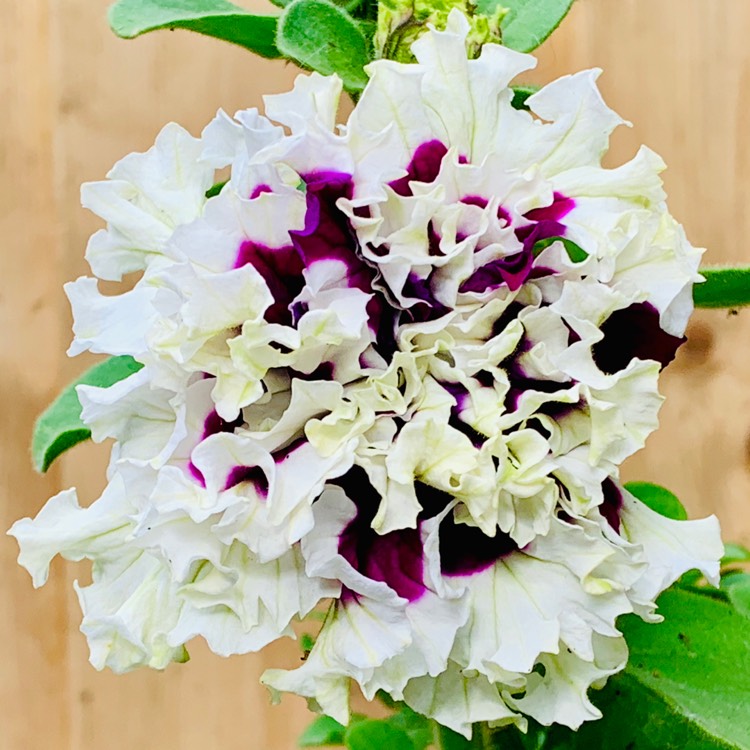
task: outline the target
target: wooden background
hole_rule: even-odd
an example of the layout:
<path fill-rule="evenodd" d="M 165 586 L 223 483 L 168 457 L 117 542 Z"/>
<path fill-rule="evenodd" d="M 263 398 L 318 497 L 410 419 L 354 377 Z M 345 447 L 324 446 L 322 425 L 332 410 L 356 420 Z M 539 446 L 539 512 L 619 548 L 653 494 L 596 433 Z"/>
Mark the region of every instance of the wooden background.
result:
<path fill-rule="evenodd" d="M 104 451 L 91 445 L 78 449 L 43 478 L 32 472 L 27 448 L 34 418 L 64 384 L 89 363 L 84 358 L 68 361 L 63 353 L 70 339 L 70 318 L 61 285 L 86 271 L 82 250 L 98 221 L 79 207 L 78 186 L 84 180 L 100 179 L 113 162 L 129 151 L 147 149 L 161 125 L 174 119 L 197 133 L 220 106 L 230 112 L 259 103 L 260 93 L 286 90 L 296 72 L 290 66 L 258 60 L 240 49 L 183 32 L 162 33 L 128 43 L 109 35 L 105 21 L 106 0 L 0 0 L 0 302 L 2 329 L 0 472 L 0 531 L 23 515 L 34 515 L 48 496 L 75 483 L 84 499 L 94 499 L 102 486 Z M 75 576 L 86 576 L 85 567 L 56 563 L 48 586 L 34 593 L 28 575 L 15 565 L 15 541 L 0 536 L 0 749 L 5 750 L 212 750 L 290 750 L 307 717 L 302 701 L 286 697 L 283 706 L 272 708 L 257 678 L 266 665 L 293 664 L 299 656 L 295 645 L 282 645 L 262 654 L 221 660 L 196 643 L 188 665 L 118 677 L 90 668 L 71 584 Z M 670 166 L 666 179 L 673 213 L 686 224 L 692 243 L 709 247 L 707 262 L 750 262 L 750 50 L 750 3 L 740 0 L 579 0 L 572 15 L 542 50 L 538 82 L 588 66 L 603 66 L 602 88 L 609 103 L 636 126 L 613 140 L 613 162 L 627 158 L 642 141 L 661 153 Z M 664 379 L 663 428 L 627 467 L 627 477 L 658 481 L 675 490 L 694 514 L 719 513 L 727 538 L 750 541 L 750 349 L 750 313 L 707 312 L 695 315 L 690 340 Z"/>

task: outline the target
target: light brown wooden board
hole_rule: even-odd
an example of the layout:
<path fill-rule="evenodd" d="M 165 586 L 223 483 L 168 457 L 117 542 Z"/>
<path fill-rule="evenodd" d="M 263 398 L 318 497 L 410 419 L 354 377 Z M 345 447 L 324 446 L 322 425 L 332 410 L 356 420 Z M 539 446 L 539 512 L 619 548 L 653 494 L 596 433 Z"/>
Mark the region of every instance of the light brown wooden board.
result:
<path fill-rule="evenodd" d="M 259 104 L 261 95 L 287 89 L 295 72 L 290 66 L 255 59 L 239 49 L 184 32 L 164 33 L 126 43 L 110 35 L 105 24 L 106 0 L 0 0 L 0 234 L 2 238 L 0 304 L 3 339 L 0 528 L 5 529 L 19 516 L 34 514 L 51 493 L 76 484 L 84 501 L 95 498 L 102 485 L 106 449 L 96 445 L 78 448 L 45 478 L 33 473 L 27 448 L 34 418 L 61 386 L 89 363 L 65 358 L 71 322 L 61 283 L 86 272 L 83 255 L 86 239 L 99 223 L 79 207 L 78 185 L 85 180 L 100 179 L 115 160 L 130 151 L 148 148 L 162 124 L 174 119 L 197 133 L 220 106 L 229 111 Z M 708 262 L 749 262 L 750 127 L 750 6 L 741 0 L 578 0 L 575 11 L 540 52 L 541 66 L 532 78 L 540 82 L 585 67 L 602 66 L 601 86 L 608 102 L 635 126 L 615 135 L 610 163 L 622 162 L 643 142 L 660 152 L 670 166 L 665 178 L 673 212 L 685 224 L 693 243 L 709 247 Z M 281 644 L 260 655 L 221 660 L 196 643 L 192 662 L 160 673 L 144 672 L 118 677 L 90 668 L 71 581 L 87 575 L 85 567 L 55 563 L 48 586 L 34 593 L 28 575 L 14 564 L 17 551 L 13 540 L 0 536 L 0 750 L 290 750 L 307 717 L 303 701 L 286 698 L 281 707 L 271 707 L 257 677 L 267 665 L 293 664 L 300 659 L 296 644 Z M 750 351 L 750 313 L 703 312 L 695 316 L 690 340 L 664 378 L 663 427 L 626 469 L 627 477 L 659 481 L 677 492 L 694 514 L 718 512 L 728 537 L 750 541 Z"/>

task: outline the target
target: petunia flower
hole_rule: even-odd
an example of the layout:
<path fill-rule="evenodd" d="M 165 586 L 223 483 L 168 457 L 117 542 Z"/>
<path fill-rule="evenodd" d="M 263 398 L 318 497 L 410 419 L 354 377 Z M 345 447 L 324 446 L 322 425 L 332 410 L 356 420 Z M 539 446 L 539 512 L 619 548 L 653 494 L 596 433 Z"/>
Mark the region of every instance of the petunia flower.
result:
<path fill-rule="evenodd" d="M 602 102 L 593 70 L 562 78 L 528 98 L 528 112 L 513 108 L 511 80 L 536 64 L 533 58 L 490 43 L 469 60 L 470 26 L 455 10 L 444 31 L 431 30 L 413 44 L 414 65 L 380 59 L 368 67 L 370 80 L 346 125 L 335 126 L 341 83 L 336 77 L 300 76 L 292 92 L 266 98 L 266 117 L 254 110 L 216 117 L 198 139 L 169 124 L 148 153 L 131 155 L 114 167 L 108 181 L 84 186 L 84 201 L 108 223 L 92 240 L 87 255 L 96 278 L 113 280 L 140 271 L 133 289 L 111 297 L 100 294 L 95 278 L 81 278 L 67 286 L 75 320 L 71 351 L 132 355 L 144 368 L 110 388 L 78 387 L 84 419 L 96 441 L 114 440 L 105 493 L 85 509 L 69 489 L 10 530 L 21 546 L 20 562 L 42 586 L 53 556 L 93 560 L 93 584 L 78 589 L 93 665 L 121 671 L 185 660 L 185 643 L 199 635 L 222 656 L 251 651 L 293 633 L 292 624 L 318 607 L 328 612 L 307 661 L 295 671 L 269 670 L 262 680 L 275 692 L 292 691 L 346 723 L 351 679 L 371 698 L 381 690 L 468 737 L 474 721 L 524 726 L 527 718 L 574 727 L 599 716 L 588 694 L 625 665 L 628 651 L 616 618 L 629 612 L 654 621 L 657 595 L 693 567 L 715 583 L 722 549 L 716 518 L 678 522 L 656 515 L 621 486 L 618 469 L 658 425 L 658 378 L 684 339 L 700 255 L 667 211 L 659 173 L 664 164 L 647 148 L 615 170 L 601 167 L 611 131 L 623 121 Z M 227 183 L 207 191 L 227 167 Z"/>

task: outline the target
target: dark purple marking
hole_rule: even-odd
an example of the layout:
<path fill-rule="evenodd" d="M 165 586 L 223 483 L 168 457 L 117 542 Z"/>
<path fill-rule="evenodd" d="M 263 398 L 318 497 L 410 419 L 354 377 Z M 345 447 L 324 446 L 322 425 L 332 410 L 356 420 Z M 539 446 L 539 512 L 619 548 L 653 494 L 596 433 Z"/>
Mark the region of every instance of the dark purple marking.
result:
<path fill-rule="evenodd" d="M 533 416 L 522 425 L 518 425 L 517 429 L 525 428 L 534 430 L 547 440 L 552 436 L 552 432 L 542 424 L 541 420 L 536 417 L 538 416 Z M 497 466 L 499 466 L 499 460 Z"/>
<path fill-rule="evenodd" d="M 529 211 L 525 215 L 532 223 L 515 229 L 516 238 L 524 245 L 519 253 L 494 260 L 476 270 L 460 287 L 461 292 L 482 293 L 506 284 L 511 291 L 517 291 L 534 273 L 534 261 L 533 248 L 538 241 L 564 235 L 567 227 L 559 221 L 575 207 L 575 201 L 555 192 L 553 202 L 550 206 Z M 467 196 L 461 200 L 471 205 L 486 206 L 488 201 L 480 196 Z M 498 216 L 510 224 L 511 220 L 510 214 L 504 208 L 498 207 Z M 548 269 L 537 269 L 534 277 L 548 275 L 553 272 Z"/>
<path fill-rule="evenodd" d="M 568 388 L 573 384 L 571 382 L 563 383 L 555 381 L 530 378 L 523 375 L 521 369 L 512 367 L 507 370 L 510 383 L 510 387 L 505 397 L 504 404 L 506 411 L 513 412 L 517 410 L 521 398 L 524 393 L 531 390 L 544 393 L 555 393 Z"/>
<path fill-rule="evenodd" d="M 520 399 L 524 392 L 532 390 L 544 393 L 555 393 L 570 387 L 571 382 L 563 382 L 529 377 L 518 362 L 518 357 L 532 349 L 532 342 L 525 336 L 520 340 L 513 353 L 501 363 L 507 374 L 510 386 L 504 401 L 505 409 L 509 412 L 515 411 L 518 407 Z"/>
<path fill-rule="evenodd" d="M 565 225 L 555 221 L 541 221 L 537 223 L 526 225 L 515 230 L 516 237 L 523 243 L 525 250 L 533 251 L 534 246 L 537 242 L 555 237 L 564 237 L 568 228 Z"/>
<path fill-rule="evenodd" d="M 433 257 L 440 257 L 444 255 L 444 253 L 440 248 L 441 237 L 434 228 L 433 220 L 430 220 L 427 227 L 428 241 L 428 254 Z"/>
<path fill-rule="evenodd" d="M 374 349 L 386 362 L 390 363 L 394 354 L 398 349 L 396 334 L 401 314 L 400 310 L 387 303 L 383 303 L 377 315 L 371 315 L 371 322 L 376 323 L 377 327 L 374 330 L 376 338 Z"/>
<path fill-rule="evenodd" d="M 250 198 L 251 200 L 255 199 L 264 193 L 272 193 L 273 191 L 271 187 L 265 183 L 261 183 L 254 188 L 251 194 Z"/>
<path fill-rule="evenodd" d="M 600 507 L 600 511 L 602 515 L 614 531 L 619 533 L 621 528 L 620 514 L 622 509 L 624 500 L 621 492 L 613 480 L 609 478 L 602 483 L 603 501 Z"/>
<path fill-rule="evenodd" d="M 410 197 L 413 193 L 409 184 L 412 180 L 425 183 L 432 183 L 438 176 L 443 159 L 449 150 L 440 140 L 431 140 L 420 145 L 416 150 L 407 168 L 407 175 L 388 184 L 398 195 Z"/>
<path fill-rule="evenodd" d="M 575 200 L 565 196 L 560 193 L 556 192 L 553 195 L 553 202 L 548 206 L 534 209 L 526 213 L 525 217 L 535 222 L 555 221 L 559 221 L 566 216 L 576 205 Z"/>
<path fill-rule="evenodd" d="M 441 563 L 441 572 L 447 576 L 460 576 L 478 573 L 490 567 L 501 558 L 518 550 L 518 546 L 512 538 L 498 529 L 495 537 L 486 536 L 479 528 L 456 522 L 450 512 L 441 523 L 439 534 L 439 544 Z M 436 515 L 443 510 L 452 498 L 446 493 L 418 482 L 415 486 L 418 499 L 424 510 L 420 518 L 425 520 Z"/>
<path fill-rule="evenodd" d="M 559 272 L 556 270 L 551 268 L 538 265 L 533 265 L 528 277 L 528 280 L 531 280 L 543 278 L 557 274 Z"/>
<path fill-rule="evenodd" d="M 486 442 L 488 437 L 479 432 L 466 422 L 461 419 L 452 408 L 448 423 L 450 426 L 469 438 L 473 446 L 478 449 Z"/>
<path fill-rule="evenodd" d="M 479 207 L 483 209 L 487 207 L 488 203 L 488 200 L 481 196 L 475 195 L 468 195 L 461 198 L 460 202 L 467 205 L 471 205 Z"/>
<path fill-rule="evenodd" d="M 339 538 L 338 551 L 358 572 L 374 581 L 384 582 L 400 596 L 410 601 L 418 600 L 425 592 L 423 580 L 423 553 L 420 529 L 402 529 L 383 535 L 378 534 L 370 527 L 381 501 L 381 497 L 371 485 L 364 469 L 355 465 L 350 471 L 332 482 L 343 488 L 347 495 L 357 506 L 357 515 L 345 528 Z"/>
<path fill-rule="evenodd" d="M 240 427 L 245 423 L 241 413 L 235 420 L 231 421 L 224 420 L 215 410 L 212 410 L 205 419 L 203 434 L 201 439 L 204 440 L 208 437 L 215 434 L 227 432 L 232 433 L 236 429 Z"/>
<path fill-rule="evenodd" d="M 533 251 L 534 246 L 537 242 L 555 237 L 564 237 L 568 228 L 561 221 L 576 205 L 575 200 L 556 192 L 553 195 L 553 201 L 549 206 L 531 210 L 523 216 L 533 223 L 515 229 L 516 236 L 524 245 L 524 250 Z"/>
<path fill-rule="evenodd" d="M 350 174 L 336 172 L 318 172 L 303 176 L 306 183 L 306 207 L 304 229 L 290 232 L 290 237 L 306 268 L 319 261 L 334 260 L 343 263 L 347 270 L 347 286 L 371 293 L 374 272 L 360 256 L 358 241 L 346 215 L 336 207 L 336 201 L 340 198 L 352 198 L 353 186 Z"/>
<path fill-rule="evenodd" d="M 302 273 L 304 265 L 296 249 L 290 246 L 275 249 L 247 240 L 241 244 L 234 267 L 239 268 L 249 263 L 258 271 L 265 281 L 274 300 L 265 313 L 264 317 L 267 322 L 285 325 L 291 325 L 294 320 L 289 308 L 292 301 L 301 291 L 305 283 Z"/>
<path fill-rule="evenodd" d="M 495 375 L 491 372 L 487 370 L 480 370 L 475 373 L 474 377 L 481 386 L 486 387 L 493 387 L 496 381 Z"/>
<path fill-rule="evenodd" d="M 469 397 L 469 392 L 462 384 L 447 381 L 443 381 L 439 383 L 455 400 L 455 405 L 451 407 L 451 411 L 448 424 L 469 438 L 474 446 L 478 448 L 482 446 L 487 439 L 487 436 L 481 434 L 461 418 L 461 412 L 465 409 L 466 402 Z"/>
<path fill-rule="evenodd" d="M 517 319 L 524 306 L 514 300 L 508 305 L 500 316 L 494 322 L 490 338 L 492 338 L 504 332 L 507 327 L 514 321 Z"/>
<path fill-rule="evenodd" d="M 361 467 L 355 466 L 346 474 L 332 482 L 344 490 L 357 506 L 357 514 L 340 535 L 338 551 L 358 572 L 373 580 L 384 582 L 400 596 L 410 601 L 418 600 L 425 593 L 424 574 L 424 552 L 421 537 L 421 523 L 439 514 L 453 500 L 448 494 L 419 482 L 415 484 L 416 495 L 423 509 L 418 516 L 418 529 L 402 529 L 380 536 L 370 527 L 382 498 L 370 483 L 366 473 Z M 450 513 L 440 524 L 439 543 L 442 573 L 446 575 L 468 575 L 485 570 L 502 557 L 517 550 L 518 546 L 510 537 L 498 530 L 496 537 L 488 537 L 478 528 L 456 523 Z M 345 592 L 345 596 L 357 596 L 349 592 Z"/>
<path fill-rule="evenodd" d="M 270 341 L 268 345 L 273 349 L 283 354 L 288 354 L 292 352 L 292 349 L 285 345 L 279 342 L 275 341 Z"/>
<path fill-rule="evenodd" d="M 252 482 L 262 497 L 267 498 L 269 487 L 268 479 L 262 468 L 258 466 L 235 466 L 230 471 L 227 477 L 224 489 L 227 490 L 243 482 Z M 286 446 L 276 451 L 272 455 L 273 459 L 276 465 L 280 465 L 285 461 L 299 448 L 308 442 L 303 436 L 294 440 Z"/>
<path fill-rule="evenodd" d="M 488 200 L 481 196 L 472 195 L 462 197 L 460 202 L 469 205 L 473 205 L 482 208 L 486 208 L 488 204 Z M 510 214 L 503 206 L 499 205 L 497 211 L 497 218 L 503 220 L 507 226 L 512 223 Z"/>
<path fill-rule="evenodd" d="M 568 346 L 572 346 L 572 345 L 581 341 L 581 337 L 567 322 L 563 320 L 563 324 L 564 324 L 568 331 Z"/>
<path fill-rule="evenodd" d="M 680 345 L 686 341 L 686 337 L 677 337 L 667 333 L 660 327 L 658 310 L 648 303 L 636 303 L 624 309 L 613 312 L 601 327 L 604 338 L 592 347 L 593 358 L 599 368 L 606 374 L 613 374 L 626 368 L 634 357 L 643 360 L 655 360 L 664 368 L 673 360 Z"/>
<path fill-rule="evenodd" d="M 455 408 L 460 411 L 464 408 L 465 401 L 469 395 L 468 389 L 462 384 L 457 382 L 443 381 L 439 381 L 441 386 L 453 397 L 456 403 Z"/>
<path fill-rule="evenodd" d="M 307 439 L 303 437 L 298 437 L 286 446 L 274 452 L 272 456 L 277 465 L 282 463 L 290 457 L 293 453 L 304 445 L 308 443 Z"/>
<path fill-rule="evenodd" d="M 264 499 L 267 498 L 269 487 L 268 480 L 263 470 L 258 466 L 246 467 L 248 466 L 235 466 L 229 473 L 225 485 L 224 490 L 228 490 L 244 482 L 250 482 L 254 484 L 258 492 Z"/>
<path fill-rule="evenodd" d="M 477 269 L 459 286 L 459 291 L 463 293 L 467 292 L 482 293 L 490 289 L 494 289 L 506 283 L 511 291 L 519 289 L 528 278 L 533 265 L 533 255 L 530 249 L 524 247 L 522 251 L 512 255 L 496 259 Z"/>
<path fill-rule="evenodd" d="M 308 267 L 319 261 L 334 260 L 341 262 L 346 267 L 346 286 L 372 295 L 365 308 L 369 317 L 369 327 L 376 335 L 379 354 L 389 362 L 396 350 L 393 331 L 390 336 L 386 333 L 393 325 L 392 315 L 389 311 L 391 307 L 372 286 L 376 271 L 362 259 L 356 234 L 347 217 L 335 204 L 339 198 L 351 198 L 353 194 L 353 184 L 350 174 L 331 171 L 321 171 L 302 176 L 306 184 L 306 205 L 305 224 L 302 230 L 289 232 L 292 242 L 299 255 L 303 266 Z"/>
<path fill-rule="evenodd" d="M 575 411 L 584 407 L 584 401 L 580 400 L 574 403 L 558 401 L 550 401 L 543 404 L 537 409 L 536 413 L 545 415 L 558 421 L 569 415 Z M 572 381 L 568 386 L 573 385 Z"/>
<path fill-rule="evenodd" d="M 373 243 L 368 243 L 368 247 L 372 253 L 378 257 L 384 257 L 388 255 L 390 251 L 388 246 L 384 244 L 376 245 L 371 244 Z"/>
<path fill-rule="evenodd" d="M 292 320 L 292 324 L 296 327 L 299 322 L 301 318 L 309 309 L 309 305 L 304 302 L 299 301 L 293 303 L 290 308 Z"/>
<path fill-rule="evenodd" d="M 215 434 L 224 433 L 232 433 L 244 424 L 244 419 L 241 411 L 236 419 L 230 422 L 221 418 L 214 409 L 207 416 L 204 421 L 204 427 L 200 442 Z M 204 487 L 206 486 L 205 478 L 202 473 L 191 460 L 188 465 L 188 470 L 192 477 Z"/>
<path fill-rule="evenodd" d="M 423 322 L 436 319 L 450 312 L 449 308 L 436 299 L 432 291 L 430 283 L 430 277 L 423 279 L 412 272 L 408 276 L 403 286 L 403 294 L 407 297 L 415 298 L 419 301 L 411 305 L 403 314 L 413 322 Z"/>
<path fill-rule="evenodd" d="M 518 550 L 518 545 L 511 537 L 498 528 L 495 537 L 488 537 L 479 528 L 456 522 L 450 513 L 441 524 L 440 537 L 441 572 L 447 576 L 461 576 L 479 573 L 494 565 L 498 560 Z"/>
<path fill-rule="evenodd" d="M 339 260 L 356 273 L 362 262 L 356 256 L 356 241 L 346 216 L 335 205 L 337 200 L 342 197 L 351 198 L 353 193 L 353 187 L 350 174 L 336 172 L 320 172 L 303 176 L 306 183 L 306 209 L 304 229 L 290 232 L 292 241 L 307 268 L 316 262 L 324 260 Z"/>
<path fill-rule="evenodd" d="M 188 470 L 190 474 L 201 486 L 205 488 L 206 486 L 205 478 L 202 473 L 195 465 L 191 460 L 188 465 Z"/>
<path fill-rule="evenodd" d="M 322 362 L 316 369 L 309 373 L 304 373 L 289 367 L 288 371 L 293 377 L 300 380 L 309 381 L 319 380 L 330 381 L 334 379 L 335 371 L 335 367 L 333 363 L 329 362 Z"/>

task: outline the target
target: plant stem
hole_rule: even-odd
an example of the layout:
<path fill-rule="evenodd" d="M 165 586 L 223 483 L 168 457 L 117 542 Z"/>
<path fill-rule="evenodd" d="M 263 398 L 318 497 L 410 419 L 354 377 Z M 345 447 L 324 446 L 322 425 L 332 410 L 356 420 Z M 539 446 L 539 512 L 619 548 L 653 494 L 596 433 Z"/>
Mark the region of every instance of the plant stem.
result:
<path fill-rule="evenodd" d="M 485 721 L 480 724 L 480 748 L 483 750 L 490 750 L 493 748 L 492 735 L 493 733 L 489 726 Z"/>

